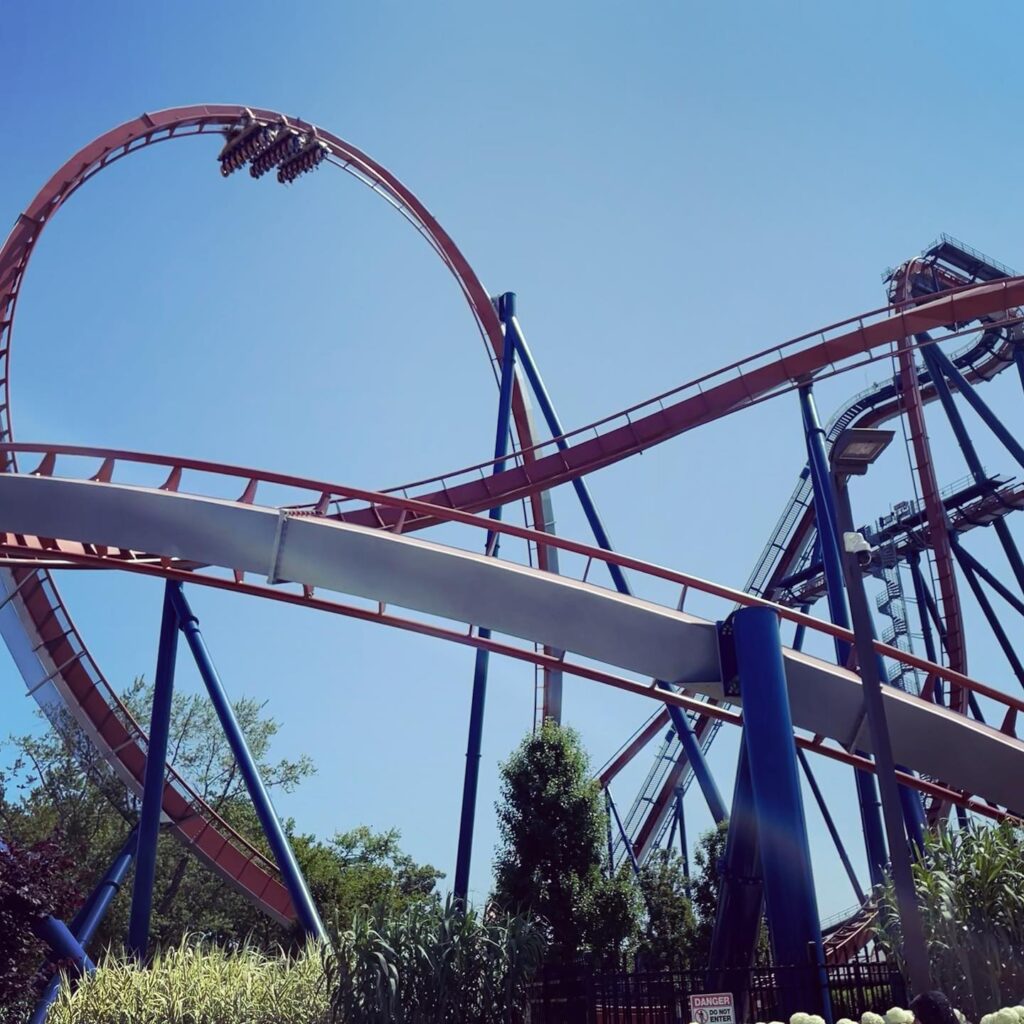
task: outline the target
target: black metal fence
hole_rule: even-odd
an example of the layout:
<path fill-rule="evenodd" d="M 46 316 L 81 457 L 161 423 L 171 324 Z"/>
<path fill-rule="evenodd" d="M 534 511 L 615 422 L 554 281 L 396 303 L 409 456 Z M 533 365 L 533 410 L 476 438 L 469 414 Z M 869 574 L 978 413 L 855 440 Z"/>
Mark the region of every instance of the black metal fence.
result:
<path fill-rule="evenodd" d="M 712 978 L 707 971 L 682 971 L 602 973 L 586 967 L 546 968 L 537 982 L 531 1008 L 531 1024 L 687 1024 L 695 1019 L 690 1006 L 690 996 L 709 993 L 732 992 L 737 1022 L 786 1021 L 794 1011 L 820 1012 L 822 992 L 827 987 L 834 1019 L 846 1017 L 858 1020 L 865 1011 L 884 1012 L 894 1005 L 905 1005 L 906 993 L 901 976 L 887 963 L 856 963 L 827 967 L 762 967 L 727 970 Z"/>

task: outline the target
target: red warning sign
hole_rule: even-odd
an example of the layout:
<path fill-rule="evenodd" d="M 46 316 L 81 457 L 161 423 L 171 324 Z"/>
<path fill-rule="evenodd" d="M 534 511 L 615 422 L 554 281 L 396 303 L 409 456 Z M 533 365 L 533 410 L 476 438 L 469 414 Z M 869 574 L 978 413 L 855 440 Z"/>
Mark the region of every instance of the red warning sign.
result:
<path fill-rule="evenodd" d="M 736 1024 L 733 997 L 732 993 L 711 993 L 690 996 L 691 1021 L 697 1024 Z"/>

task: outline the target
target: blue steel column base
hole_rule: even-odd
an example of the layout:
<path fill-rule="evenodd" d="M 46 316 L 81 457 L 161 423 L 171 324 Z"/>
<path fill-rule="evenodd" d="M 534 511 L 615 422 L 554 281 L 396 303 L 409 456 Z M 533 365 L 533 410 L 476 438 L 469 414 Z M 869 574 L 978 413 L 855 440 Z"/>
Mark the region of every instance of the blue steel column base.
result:
<path fill-rule="evenodd" d="M 187 602 L 180 583 L 172 583 L 168 592 L 181 630 L 185 637 L 232 752 L 263 831 L 287 889 L 300 924 L 306 935 L 325 940 L 326 933 L 307 886 L 270 797 L 198 627 L 198 620 Z"/>
<path fill-rule="evenodd" d="M 84 952 L 113 900 L 120 890 L 127 871 L 135 855 L 137 844 L 137 830 L 133 831 L 106 873 L 71 923 L 70 930 Z M 44 1024 L 48 1012 L 59 991 L 61 976 L 57 974 L 50 979 L 27 1024 Z"/>
<path fill-rule="evenodd" d="M 71 961 L 77 973 L 93 973 L 96 967 L 78 941 L 64 922 L 51 916 L 39 919 L 32 927 L 33 933 L 48 945 L 58 959 Z"/>
<path fill-rule="evenodd" d="M 781 1008 L 787 1014 L 813 1008 L 831 1021 L 831 1010 L 813 876 L 777 614 L 771 608 L 751 607 L 735 611 L 733 621 L 736 658 L 743 704 L 743 742 L 748 758 L 754 807 L 759 825 L 759 844 L 769 931 L 774 960 L 778 965 L 807 965 L 807 980 L 803 992 L 794 991 L 792 1004 Z"/>
<path fill-rule="evenodd" d="M 148 946 L 158 843 L 161 818 L 177 647 L 178 617 L 171 598 L 176 584 L 168 582 L 165 586 L 144 781 L 143 798 L 138 829 L 138 845 L 128 937 L 128 949 L 140 961 L 145 957 Z"/>

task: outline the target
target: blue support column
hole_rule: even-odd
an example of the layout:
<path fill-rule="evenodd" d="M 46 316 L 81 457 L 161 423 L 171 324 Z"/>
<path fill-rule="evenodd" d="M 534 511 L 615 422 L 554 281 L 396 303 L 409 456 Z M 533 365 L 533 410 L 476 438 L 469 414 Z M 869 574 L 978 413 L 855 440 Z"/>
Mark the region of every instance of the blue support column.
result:
<path fill-rule="evenodd" d="M 95 972 L 95 965 L 65 923 L 54 917 L 48 916 L 33 923 L 32 932 L 50 947 L 56 959 L 71 961 L 72 969 L 78 974 Z"/>
<path fill-rule="evenodd" d="M 148 945 L 164 784 L 177 648 L 178 618 L 172 601 L 173 583 L 168 582 L 165 588 L 143 790 L 143 798 L 138 829 L 138 845 L 128 937 L 128 950 L 140 961 L 145 958 Z"/>
<path fill-rule="evenodd" d="M 934 664 L 938 663 L 938 653 L 936 648 L 927 606 L 927 598 L 925 594 L 925 585 L 920 569 L 920 553 L 914 550 L 908 558 L 918 611 L 924 645 L 927 659 Z M 936 685 L 936 694 L 940 694 L 940 699 L 935 702 L 942 703 L 938 679 Z"/>
<path fill-rule="evenodd" d="M 288 891 L 302 929 L 308 936 L 325 939 L 326 933 L 268 793 L 198 627 L 198 622 L 183 593 L 180 583 L 168 583 L 168 592 L 180 626 L 207 690 L 248 792 L 251 801 Z"/>
<path fill-rule="evenodd" d="M 799 388 L 799 393 L 812 485 L 814 510 L 826 586 L 826 595 L 831 621 L 838 626 L 849 629 L 849 617 L 845 599 L 836 513 L 830 480 L 830 473 L 825 445 L 825 433 L 819 422 L 811 388 L 806 386 Z M 850 643 L 836 639 L 835 646 L 837 663 L 845 666 L 849 659 Z"/>
<path fill-rule="evenodd" d="M 71 923 L 69 929 L 84 952 L 99 925 L 102 921 L 112 901 L 119 891 L 137 848 L 137 830 L 133 831 L 102 879 Z M 29 1020 L 29 1024 L 44 1024 L 48 1011 L 59 991 L 61 976 L 57 973 L 49 981 Z"/>
<path fill-rule="evenodd" d="M 611 796 L 610 791 L 606 789 L 607 804 L 613 816 L 616 826 L 630 862 L 634 874 L 638 879 L 640 874 L 640 867 L 633 846 L 621 820 L 614 801 Z"/>
<path fill-rule="evenodd" d="M 1018 370 L 1022 386 L 1024 388 L 1024 342 L 1017 342 L 1014 346 L 1014 357 Z"/>
<path fill-rule="evenodd" d="M 1024 469 L 1024 447 L 991 410 L 974 388 L 941 349 L 931 344 L 921 351 L 931 351 L 930 356 L 989 428 L 1020 465 Z"/>
<path fill-rule="evenodd" d="M 924 581 L 923 573 L 920 567 L 920 558 L 915 551 L 910 560 L 911 571 L 915 581 L 915 593 L 919 600 L 922 599 L 930 617 L 938 633 L 942 647 L 948 651 L 948 647 L 945 628 L 934 597 Z"/>
<path fill-rule="evenodd" d="M 728 817 L 728 812 L 686 712 L 674 705 L 667 705 L 669 715 L 682 746 L 685 755 L 694 773 L 695 778 L 707 803 L 710 812 L 717 825 Z M 658 681 L 658 686 L 663 689 L 671 689 L 662 681 Z"/>
<path fill-rule="evenodd" d="M 859 904 L 865 903 L 865 895 L 857 877 L 833 818 L 808 761 L 804 750 L 797 748 L 796 752 L 798 760 L 832 840 Z"/>
<path fill-rule="evenodd" d="M 814 1010 L 831 1020 L 824 956 L 804 810 L 803 806 L 777 614 L 771 608 L 753 607 L 738 610 L 733 617 L 736 658 L 744 711 L 743 742 L 748 756 L 754 804 L 759 825 L 759 843 L 770 938 L 776 964 L 810 964 L 805 999 L 814 1000 Z M 786 1012 L 808 1009 L 795 1002 Z"/>
<path fill-rule="evenodd" d="M 1020 686 L 1024 689 L 1024 666 L 1015 648 L 998 617 L 973 568 L 964 558 L 963 548 L 955 544 L 952 548 L 955 557 L 979 606 L 982 611 Z"/>
<path fill-rule="evenodd" d="M 975 483 L 982 487 L 990 486 L 982 464 L 944 377 L 938 349 L 932 344 L 922 345 L 921 352 L 940 401 Z M 992 524 L 1022 593 L 1024 593 L 1024 562 L 1004 517 L 996 517 Z M 918 340 L 930 340 L 928 334 L 918 336 Z M 950 533 L 951 542 L 955 540 L 955 534 Z"/>
<path fill-rule="evenodd" d="M 802 650 L 806 635 L 806 625 L 801 623 L 796 626 L 791 646 L 795 650 Z M 803 614 L 808 614 L 811 607 L 810 603 L 805 603 L 800 606 L 799 611 Z M 815 541 L 815 550 L 820 554 L 820 541 Z M 815 561 L 813 554 L 811 562 Z"/>
<path fill-rule="evenodd" d="M 133 830 L 103 877 L 70 925 L 72 931 L 83 947 L 88 945 L 106 914 L 111 903 L 118 893 L 137 850 L 137 830 Z"/>
<path fill-rule="evenodd" d="M 502 316 L 506 331 L 505 337 L 512 339 L 520 362 L 542 414 L 559 450 L 565 450 L 569 445 L 562 437 L 564 429 L 518 322 L 513 304 L 510 311 Z M 716 822 L 724 820 L 727 815 L 726 809 L 686 715 L 678 708 L 668 705 L 669 714 L 713 817 Z M 594 502 L 585 478 L 579 476 L 572 483 L 596 543 L 602 550 L 613 551 L 610 539 Z M 621 567 L 609 563 L 608 568 L 616 590 L 627 597 L 633 594 Z M 671 689 L 666 683 L 659 681 L 659 688 Z"/>
<path fill-rule="evenodd" d="M 674 805 L 671 814 L 670 826 L 665 843 L 666 852 L 671 851 L 675 838 L 675 834 L 678 822 L 678 815 Z"/>
<path fill-rule="evenodd" d="M 724 856 L 716 867 L 720 877 L 719 896 L 709 955 L 706 990 L 712 992 L 732 992 L 736 1001 L 737 1018 L 741 1020 L 755 1019 L 749 1014 L 749 969 L 753 965 L 760 935 L 764 902 L 764 891 L 760 855 L 757 817 L 754 802 L 748 753 L 745 744 L 741 743 Z"/>
<path fill-rule="evenodd" d="M 985 582 L 1020 614 L 1024 616 L 1024 602 L 1018 597 L 989 570 L 963 546 L 955 533 L 950 535 L 951 545 L 959 551 L 960 555 Z"/>
<path fill-rule="evenodd" d="M 677 786 L 675 792 L 676 817 L 679 830 L 679 843 L 684 875 L 689 879 L 690 873 L 688 845 L 685 823 L 684 802 L 684 793 L 681 786 Z"/>
<path fill-rule="evenodd" d="M 810 385 L 799 389 L 802 418 L 808 455 L 818 538 L 826 583 L 826 593 L 831 621 L 836 625 L 849 629 L 850 623 L 846 600 L 835 504 L 825 443 L 825 433 L 820 424 Z M 869 773 L 855 769 L 854 775 L 865 843 L 871 886 L 883 884 L 885 876 L 885 866 L 888 860 L 881 814 L 881 806 L 875 777 Z M 837 664 L 845 666 L 849 660 L 850 644 L 836 639 L 835 646 Z"/>
<path fill-rule="evenodd" d="M 453 893 L 456 900 L 465 904 L 468 894 L 480 764 L 489 661 L 489 651 L 476 650 L 462 801 Z M 515 293 L 506 293 L 499 298 L 498 311 L 505 328 L 505 337 L 499 395 L 499 402 L 494 451 L 494 473 L 501 473 L 505 468 L 509 439 L 516 350 L 509 326 L 515 313 Z M 486 552 L 495 557 L 498 553 L 500 535 L 488 532 Z M 502 517 L 502 506 L 490 509 L 490 519 L 497 521 Z M 481 638 L 491 638 L 491 629 L 481 626 L 478 633 Z"/>
<path fill-rule="evenodd" d="M 512 336 L 522 366 L 549 430 L 559 450 L 565 450 L 569 444 L 561 437 L 565 432 L 516 317 L 514 311 L 506 324 L 506 338 Z M 577 477 L 572 483 L 598 547 L 611 552 L 613 548 L 584 477 Z M 627 595 L 631 591 L 620 566 L 609 564 L 608 568 L 617 590 Z"/>

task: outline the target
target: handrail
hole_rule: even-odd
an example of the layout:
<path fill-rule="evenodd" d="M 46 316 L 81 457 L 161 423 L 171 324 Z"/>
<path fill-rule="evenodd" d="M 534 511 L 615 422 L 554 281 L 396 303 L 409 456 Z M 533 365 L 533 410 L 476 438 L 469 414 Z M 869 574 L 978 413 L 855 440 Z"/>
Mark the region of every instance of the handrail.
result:
<path fill-rule="evenodd" d="M 454 522 L 548 546 L 684 586 L 748 607 L 771 607 L 783 619 L 852 644 L 855 638 L 852 631 L 799 611 L 712 581 L 632 557 L 522 526 L 410 498 L 281 473 L 215 463 L 209 461 L 92 446 L 69 446 L 24 442 L 0 442 L 0 453 L 11 451 L 48 455 L 34 475 L 53 475 L 57 456 L 98 458 L 104 461 L 97 483 L 110 483 L 117 462 L 157 465 L 173 470 L 186 470 L 313 491 L 320 495 L 318 505 L 326 508 L 334 496 L 363 501 L 404 512 L 391 532 L 406 532 L 417 525 L 407 514 L 412 512 L 428 523 L 440 521 Z M 956 671 L 876 640 L 873 645 L 877 653 L 1006 705 L 1015 711 L 1024 711 L 1024 701 Z M 335 519 L 344 518 L 302 509 L 295 510 L 295 514 Z M 174 473 L 176 485 L 165 489 L 181 491 L 180 474 Z"/>
<path fill-rule="evenodd" d="M 145 562 L 120 562 L 110 557 L 78 552 L 67 556 L 84 566 L 106 568 L 115 565 L 122 570 L 163 579 L 170 579 L 287 603 L 383 625 L 481 650 L 606 685 L 665 704 L 673 704 L 686 711 L 696 712 L 731 725 L 742 726 L 743 717 L 740 711 L 660 688 L 655 684 L 642 682 L 527 647 L 520 647 L 482 636 L 474 629 L 458 630 L 417 619 L 398 616 L 382 608 L 370 609 L 317 597 L 304 591 L 299 593 L 268 585 L 262 585 L 215 576 L 206 576 L 168 564 L 156 565 Z M 901 785 L 961 806 L 975 813 L 995 820 L 1016 819 L 1014 812 L 1000 809 L 964 791 L 899 771 L 897 777 Z M 871 773 L 877 770 L 872 760 L 829 745 L 823 739 L 794 735 L 794 742 L 803 749 Z M 0 551 L 6 546 L 0 541 Z"/>
<path fill-rule="evenodd" d="M 787 357 L 782 355 L 782 350 L 799 342 L 821 337 L 820 349 L 858 335 L 866 337 L 869 330 L 880 328 L 890 321 L 900 321 L 902 329 L 912 333 L 924 329 L 921 325 L 907 322 L 916 313 L 930 312 L 925 307 L 939 302 L 933 298 L 931 303 L 901 310 L 899 306 L 886 306 L 797 337 L 687 381 L 668 390 L 550 439 L 510 450 L 507 459 L 529 456 L 535 458 L 543 452 L 571 442 L 587 434 L 598 434 L 598 429 L 619 420 L 631 423 L 630 417 L 639 412 L 659 406 L 664 409 L 665 400 L 677 398 L 688 390 L 695 389 L 698 395 L 705 393 L 701 385 L 714 380 L 724 380 L 735 370 L 737 379 L 743 379 L 742 368 L 774 354 L 784 365 Z M 775 389 L 758 396 L 748 395 L 744 404 L 722 411 L 721 415 L 759 403 L 797 387 L 801 378 L 823 380 L 890 357 L 891 353 L 885 352 L 867 356 L 842 367 L 835 366 L 835 360 L 825 360 L 818 368 L 800 369 L 787 379 L 787 386 L 776 385 Z M 493 469 L 496 460 L 491 459 L 445 473 L 384 489 L 388 493 L 450 482 L 458 478 L 484 474 Z M 973 284 L 941 293 L 942 300 L 955 298 L 959 293 L 988 291 L 999 288 L 1006 290 L 1015 286 L 1021 289 L 1016 300 L 1004 308 L 1018 310 L 1024 303 L 1024 277 L 1015 277 L 981 285 Z M 978 326 L 974 325 L 958 330 L 946 331 L 924 342 L 913 340 L 913 348 L 919 348 L 978 333 Z M 988 330 L 1024 323 L 1024 315 L 1002 317 L 987 324 Z M 858 324 L 856 331 L 828 339 L 825 333 L 850 324 Z M 863 354 L 866 348 L 847 354 L 840 353 L 836 358 L 840 360 Z M 893 314 L 874 323 L 864 323 L 883 311 Z M 872 349 L 887 342 L 886 338 L 880 337 L 869 344 Z M 948 316 L 953 323 L 955 306 L 951 300 Z"/>

